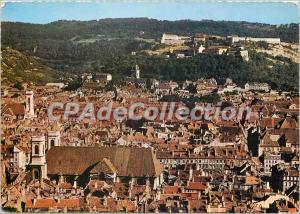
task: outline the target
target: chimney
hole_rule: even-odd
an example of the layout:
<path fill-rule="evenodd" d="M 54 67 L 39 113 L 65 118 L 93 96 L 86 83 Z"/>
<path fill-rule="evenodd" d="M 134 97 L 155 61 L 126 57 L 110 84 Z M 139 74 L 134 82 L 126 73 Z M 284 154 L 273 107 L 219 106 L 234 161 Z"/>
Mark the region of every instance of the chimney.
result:
<path fill-rule="evenodd" d="M 189 180 L 192 180 L 193 176 L 193 171 L 192 166 L 190 166 L 189 173 Z"/>
<path fill-rule="evenodd" d="M 26 193 L 25 188 L 22 188 L 21 193 L 22 197 L 24 197 Z"/>
<path fill-rule="evenodd" d="M 156 196 L 156 199 L 159 200 L 161 199 L 161 190 L 158 190 L 158 192 Z"/>
<path fill-rule="evenodd" d="M 44 189 L 44 185 L 45 187 L 44 183 L 43 178 L 41 178 L 40 183 L 42 189 Z"/>
<path fill-rule="evenodd" d="M 39 186 L 36 190 L 37 194 L 37 198 L 40 199 L 41 197 L 40 193 L 40 189 Z"/>
<path fill-rule="evenodd" d="M 77 179 L 75 178 L 73 186 L 76 190 L 77 187 Z"/>
<path fill-rule="evenodd" d="M 151 179 L 147 178 L 146 183 L 146 193 L 149 194 L 150 192 L 150 180 Z"/>
<path fill-rule="evenodd" d="M 64 177 L 65 176 L 61 175 L 59 177 L 59 183 L 63 183 L 64 181 Z"/>
<path fill-rule="evenodd" d="M 137 194 L 134 198 L 134 204 L 136 208 L 138 204 L 138 199 L 139 201 L 138 196 Z"/>

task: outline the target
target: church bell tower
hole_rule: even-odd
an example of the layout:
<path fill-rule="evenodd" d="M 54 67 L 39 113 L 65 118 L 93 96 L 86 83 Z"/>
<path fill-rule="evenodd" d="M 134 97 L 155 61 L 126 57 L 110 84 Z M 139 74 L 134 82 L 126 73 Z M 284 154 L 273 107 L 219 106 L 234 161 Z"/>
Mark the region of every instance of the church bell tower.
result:
<path fill-rule="evenodd" d="M 136 79 L 140 79 L 140 69 L 138 65 L 136 64 L 135 68 L 135 72 L 136 76 L 135 74 L 136 78 Z"/>
<path fill-rule="evenodd" d="M 47 150 L 49 150 L 53 147 L 56 146 L 60 146 L 60 131 L 48 131 L 47 138 Z"/>
<path fill-rule="evenodd" d="M 33 93 L 34 95 L 33 91 L 26 91 L 25 98 L 25 117 L 27 118 L 31 118 L 35 117 L 34 110 L 34 104 Z"/>
<path fill-rule="evenodd" d="M 45 153 L 45 136 L 32 136 L 31 143 L 31 158 L 30 165 L 32 169 L 33 177 L 35 179 L 41 180 L 47 177 L 47 167 Z"/>

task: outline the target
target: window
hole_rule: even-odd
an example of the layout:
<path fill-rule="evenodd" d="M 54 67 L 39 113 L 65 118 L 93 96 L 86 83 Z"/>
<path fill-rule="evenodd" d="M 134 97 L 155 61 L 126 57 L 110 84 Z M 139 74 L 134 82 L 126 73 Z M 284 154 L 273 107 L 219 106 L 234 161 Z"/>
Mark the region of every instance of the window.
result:
<path fill-rule="evenodd" d="M 27 99 L 27 103 L 29 106 L 31 102 L 30 101 L 30 97 L 28 97 Z"/>
<path fill-rule="evenodd" d="M 39 146 L 37 145 L 35 145 L 34 149 L 34 153 L 37 154 L 39 154 Z"/>
<path fill-rule="evenodd" d="M 36 170 L 34 170 L 34 179 L 39 179 L 39 172 L 36 168 Z"/>

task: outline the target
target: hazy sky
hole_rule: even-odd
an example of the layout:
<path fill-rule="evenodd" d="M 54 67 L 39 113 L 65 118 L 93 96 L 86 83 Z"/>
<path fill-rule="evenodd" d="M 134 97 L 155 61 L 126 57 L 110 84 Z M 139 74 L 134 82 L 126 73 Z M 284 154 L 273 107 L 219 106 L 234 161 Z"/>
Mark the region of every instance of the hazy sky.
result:
<path fill-rule="evenodd" d="M 48 23 L 54 21 L 63 19 L 70 20 L 92 20 L 106 18 L 141 17 L 155 18 L 161 20 L 175 20 L 186 19 L 199 20 L 204 19 L 242 21 L 257 22 L 275 24 L 284 24 L 294 22 L 298 23 L 299 21 L 297 5 L 290 3 L 217 3 L 191 2 L 187 3 L 166 1 L 159 3 L 144 2 L 126 3 L 119 2 L 109 3 L 56 3 L 6 3 L 2 11 L 2 21 L 15 21 L 35 23 Z"/>

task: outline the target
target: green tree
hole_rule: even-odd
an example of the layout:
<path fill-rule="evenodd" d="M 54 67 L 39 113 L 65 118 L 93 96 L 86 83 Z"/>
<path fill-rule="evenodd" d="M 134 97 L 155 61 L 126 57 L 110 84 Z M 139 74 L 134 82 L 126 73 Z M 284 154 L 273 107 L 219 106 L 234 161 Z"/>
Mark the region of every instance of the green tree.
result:
<path fill-rule="evenodd" d="M 146 81 L 146 86 L 147 90 L 150 90 L 152 85 L 151 82 L 151 81 L 148 77 Z"/>
<path fill-rule="evenodd" d="M 24 88 L 21 82 L 17 81 L 14 85 L 13 87 L 19 89 L 19 90 L 23 90 Z"/>
<path fill-rule="evenodd" d="M 193 94 L 197 93 L 197 87 L 193 84 L 189 84 L 186 88 L 189 92 L 189 93 Z"/>

